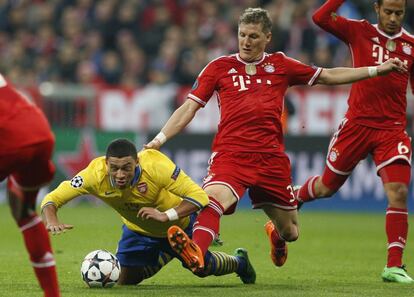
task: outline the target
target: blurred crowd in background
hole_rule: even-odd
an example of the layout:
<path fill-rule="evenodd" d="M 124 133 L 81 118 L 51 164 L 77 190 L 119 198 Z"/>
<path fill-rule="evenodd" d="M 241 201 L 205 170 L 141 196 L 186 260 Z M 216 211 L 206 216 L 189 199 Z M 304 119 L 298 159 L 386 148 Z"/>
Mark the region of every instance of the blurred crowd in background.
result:
<path fill-rule="evenodd" d="M 199 72 L 211 59 L 237 51 L 237 27 L 238 17 L 245 8 L 261 6 L 269 10 L 274 21 L 272 41 L 267 51 L 281 51 L 306 63 L 326 67 L 351 65 L 349 50 L 344 44 L 316 27 L 312 22 L 311 15 L 325 0 L 277 0 L 269 1 L 247 0 L 127 0 L 53 0 L 49 1 L 35 0 L 0 0 L 0 71 L 8 76 L 12 81 L 21 86 L 36 85 L 46 81 L 77 83 L 108 86 L 114 85 L 134 89 L 149 83 L 161 84 L 176 83 L 190 86 Z M 339 14 L 356 19 L 365 18 L 375 23 L 376 19 L 372 0 L 347 0 L 341 9 Z M 405 28 L 411 33 L 414 29 L 414 1 L 408 1 Z"/>

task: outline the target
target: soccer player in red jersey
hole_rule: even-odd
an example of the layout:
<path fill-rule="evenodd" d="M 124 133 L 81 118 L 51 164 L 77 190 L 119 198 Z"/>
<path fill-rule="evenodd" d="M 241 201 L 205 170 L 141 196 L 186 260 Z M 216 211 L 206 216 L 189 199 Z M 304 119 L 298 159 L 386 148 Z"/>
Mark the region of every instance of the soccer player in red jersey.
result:
<path fill-rule="evenodd" d="M 41 111 L 6 81 L 0 73 L 0 181 L 8 178 L 7 188 L 8 198 L 12 214 L 22 233 L 27 250 L 30 256 L 30 260 L 39 283 L 44 292 L 44 297 L 55 297 L 60 296 L 54 258 L 49 237 L 41 218 L 35 213 L 36 199 L 40 187 L 51 180 L 54 176 L 55 168 L 51 161 L 54 144 L 54 138 L 47 120 Z"/>
<path fill-rule="evenodd" d="M 394 72 L 387 76 L 354 83 L 352 87 L 348 101 L 349 108 L 344 119 L 333 136 L 329 145 L 325 169 L 322 175 L 310 177 L 300 189 L 298 193 L 299 201 L 307 202 L 319 198 L 331 196 L 341 187 L 357 164 L 371 154 L 376 165 L 377 174 L 381 177 L 388 200 L 385 226 L 388 242 L 388 259 L 382 275 L 384 281 L 407 283 L 414 283 L 413 279 L 407 274 L 402 263 L 403 250 L 406 244 L 408 225 L 407 196 L 411 173 L 411 145 L 410 138 L 405 131 L 406 121 L 406 95 L 409 76 L 413 87 L 414 79 L 414 37 L 401 27 L 407 4 L 407 0 L 378 0 L 374 5 L 378 18 L 378 24 L 373 25 L 364 20 L 359 21 L 347 19 L 335 13 L 345 0 L 329 0 L 313 14 L 313 21 L 322 28 L 347 43 L 351 51 L 354 66 L 380 65 L 389 59 L 398 58 L 407 66 L 408 72 Z"/>
<path fill-rule="evenodd" d="M 290 85 L 339 84 L 349 83 L 374 76 L 386 74 L 394 70 L 405 71 L 403 64 L 398 59 L 392 59 L 378 66 L 373 67 L 324 69 L 305 65 L 278 52 L 269 54 L 265 52 L 266 45 L 270 42 L 272 22 L 267 11 L 260 8 L 248 8 L 240 17 L 238 35 L 239 53 L 218 58 L 209 63 L 199 75 L 186 101 L 176 110 L 157 136 L 143 147 L 148 148 L 158 148 L 166 141 L 182 130 L 192 119 L 199 108 L 205 106 L 214 92 L 217 92 L 221 116 L 218 131 L 213 142 L 208 174 L 204 181 L 203 187 L 209 196 L 210 202 L 200 213 L 194 226 L 193 241 L 186 237 L 173 243 L 181 253 L 190 254 L 188 266 L 197 266 L 200 257 L 204 255 L 210 243 L 218 235 L 220 218 L 224 214 L 231 214 L 245 191 L 249 188 L 249 194 L 254 208 L 262 208 L 271 221 L 265 226 L 271 242 L 273 262 L 279 267 L 284 264 L 287 254 L 286 241 L 295 241 L 298 237 L 297 202 L 292 188 L 290 162 L 284 151 L 281 117 L 285 92 Z M 177 238 L 184 232 L 177 232 L 170 237 Z"/>

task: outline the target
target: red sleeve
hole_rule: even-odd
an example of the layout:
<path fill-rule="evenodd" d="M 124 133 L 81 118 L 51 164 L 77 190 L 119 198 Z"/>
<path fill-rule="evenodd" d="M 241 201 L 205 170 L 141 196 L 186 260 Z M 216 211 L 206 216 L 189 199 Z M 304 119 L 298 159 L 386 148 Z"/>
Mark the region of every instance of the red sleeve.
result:
<path fill-rule="evenodd" d="M 285 56 L 284 59 L 284 63 L 287 74 L 288 82 L 289 86 L 298 85 L 303 85 L 307 84 L 310 85 L 314 85 L 322 70 L 322 68 L 314 67 L 304 64 L 299 61 Z"/>
<path fill-rule="evenodd" d="M 414 94 L 414 66 L 413 64 L 410 74 L 410 83 L 412 94 Z"/>
<path fill-rule="evenodd" d="M 331 33 L 345 42 L 349 44 L 349 40 L 352 38 L 351 27 L 351 21 L 343 17 L 337 15 L 336 10 L 342 5 L 345 0 L 328 0 L 313 14 L 312 18 L 314 23 L 326 31 Z"/>
<path fill-rule="evenodd" d="M 217 87 L 218 73 L 217 66 L 215 62 L 216 61 L 212 61 L 202 70 L 193 85 L 188 97 L 189 98 L 195 101 L 204 107 L 212 96 Z"/>

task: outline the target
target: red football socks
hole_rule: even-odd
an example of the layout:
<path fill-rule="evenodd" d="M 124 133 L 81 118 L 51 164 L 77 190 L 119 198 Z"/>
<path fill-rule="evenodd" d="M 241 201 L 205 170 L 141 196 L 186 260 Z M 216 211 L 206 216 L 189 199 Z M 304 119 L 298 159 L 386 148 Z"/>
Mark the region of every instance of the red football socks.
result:
<path fill-rule="evenodd" d="M 193 228 L 193 240 L 200 248 L 204 255 L 212 242 L 219 232 L 220 219 L 224 211 L 223 206 L 218 201 L 211 197 L 209 197 L 210 201 L 208 205 L 202 210 L 198 216 Z"/>
<path fill-rule="evenodd" d="M 407 209 L 393 208 L 388 207 L 386 211 L 386 232 L 388 240 L 388 256 L 387 267 L 402 266 L 402 261 L 403 251 L 405 247 L 407 237 L 408 229 L 408 213 Z"/>
<path fill-rule="evenodd" d="M 314 188 L 315 183 L 317 179 L 320 176 L 312 176 L 303 184 L 299 190 L 298 196 L 298 200 L 305 202 L 310 201 L 315 199 Z"/>
<path fill-rule="evenodd" d="M 55 263 L 48 234 L 46 229 L 41 220 L 36 214 L 32 216 L 21 220 L 18 224 L 23 235 L 25 244 L 37 278 L 44 292 L 44 297 L 56 297 L 60 296 Z"/>

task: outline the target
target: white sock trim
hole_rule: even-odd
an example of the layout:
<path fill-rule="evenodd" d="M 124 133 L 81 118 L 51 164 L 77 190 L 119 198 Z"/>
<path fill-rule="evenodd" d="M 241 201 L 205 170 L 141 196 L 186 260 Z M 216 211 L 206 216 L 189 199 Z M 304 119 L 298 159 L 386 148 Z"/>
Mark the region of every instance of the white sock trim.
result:
<path fill-rule="evenodd" d="M 208 228 L 200 226 L 197 226 L 193 228 L 193 235 L 195 231 L 198 230 L 204 231 L 210 234 L 211 235 L 213 240 L 216 238 L 216 235 L 214 231 Z"/>
<path fill-rule="evenodd" d="M 52 261 L 44 262 L 40 263 L 32 262 L 32 266 L 36 268 L 45 268 L 55 266 L 56 264 L 55 260 L 50 260 Z"/>
<path fill-rule="evenodd" d="M 388 249 L 392 248 L 393 247 L 399 247 L 403 249 L 405 248 L 405 244 L 398 242 L 393 242 L 388 244 Z"/>
<path fill-rule="evenodd" d="M 20 227 L 20 231 L 22 231 L 22 232 L 42 222 L 42 219 L 38 216 L 35 217 L 30 221 L 26 224 Z"/>

